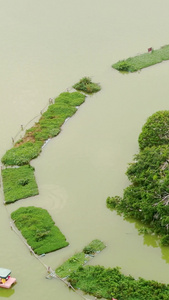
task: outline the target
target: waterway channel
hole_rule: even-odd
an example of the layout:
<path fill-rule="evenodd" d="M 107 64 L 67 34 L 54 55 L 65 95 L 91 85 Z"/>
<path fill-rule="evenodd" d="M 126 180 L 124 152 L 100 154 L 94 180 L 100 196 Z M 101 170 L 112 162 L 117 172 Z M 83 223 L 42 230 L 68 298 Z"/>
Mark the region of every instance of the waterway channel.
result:
<path fill-rule="evenodd" d="M 57 279 L 47 280 L 45 267 L 30 254 L 23 242 L 10 228 L 9 217 L 11 212 L 22 206 L 36 205 L 47 209 L 57 225 L 65 235 L 70 244 L 67 248 L 48 254 L 42 258 L 42 262 L 54 269 L 76 252 L 81 251 L 84 246 L 96 238 L 105 242 L 107 248 L 89 263 L 98 264 L 108 267 L 120 266 L 123 273 L 167 283 L 169 282 L 169 248 L 160 248 L 157 237 L 139 235 L 137 229 L 141 225 L 132 221 L 126 221 L 120 216 L 106 208 L 106 196 L 122 195 L 124 189 L 129 183 L 125 174 L 128 163 L 132 161 L 133 155 L 138 152 L 137 138 L 148 116 L 159 110 L 169 110 L 169 91 L 168 79 L 169 73 L 169 61 L 146 69 L 134 74 L 123 75 L 111 68 L 112 64 L 121 59 L 148 51 L 148 47 L 158 48 L 168 43 L 169 17 L 168 19 L 169 4 L 167 0 L 152 0 L 146 1 L 120 0 L 40 0 L 0 0 L 0 24 L 1 40 L 0 61 L 0 158 L 12 145 L 12 138 L 19 138 L 21 125 L 25 126 L 31 120 L 46 106 L 49 98 L 55 97 L 68 89 L 83 76 L 90 76 L 94 82 L 100 82 L 102 90 L 95 95 L 87 97 L 86 101 L 72 118 L 66 122 L 60 135 L 47 143 L 39 157 L 31 163 L 34 167 L 40 194 L 38 196 L 19 201 L 6 207 L 3 203 L 3 193 L 0 189 L 0 266 L 12 269 L 12 275 L 17 278 L 17 284 L 9 291 L 0 290 L 0 298 L 15 300 L 41 299 L 78 300 L 80 296 L 71 291 Z"/>

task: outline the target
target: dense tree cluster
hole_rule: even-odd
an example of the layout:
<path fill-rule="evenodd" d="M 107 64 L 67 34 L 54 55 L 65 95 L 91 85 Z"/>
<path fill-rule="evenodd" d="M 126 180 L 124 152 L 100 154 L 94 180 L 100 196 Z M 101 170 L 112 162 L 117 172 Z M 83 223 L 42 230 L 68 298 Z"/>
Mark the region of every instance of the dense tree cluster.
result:
<path fill-rule="evenodd" d="M 137 280 L 130 276 L 126 276 L 121 273 L 118 267 L 116 268 L 109 268 L 107 269 L 101 266 L 91 266 L 89 265 L 85 267 L 80 266 L 76 272 L 72 272 L 69 277 L 68 280 L 74 288 L 83 290 L 86 293 L 94 295 L 98 298 L 102 298 L 109 299 L 115 298 L 119 300 L 143 300 L 147 299 L 152 300 L 165 300 L 169 299 L 169 285 L 162 284 L 155 281 L 147 280 L 140 278 Z"/>
<path fill-rule="evenodd" d="M 158 233 L 161 237 L 161 243 L 164 245 L 169 245 L 169 145 L 168 141 L 169 137 L 169 111 L 159 111 L 151 116 L 143 127 L 139 139 L 140 153 L 134 156 L 134 162 L 129 165 L 126 173 L 132 184 L 124 190 L 123 199 L 117 196 L 107 198 L 107 206 L 112 209 L 116 208 L 119 213 L 124 213 L 124 216 L 131 217 L 141 220 L 143 223 L 148 225 L 152 232 Z"/>

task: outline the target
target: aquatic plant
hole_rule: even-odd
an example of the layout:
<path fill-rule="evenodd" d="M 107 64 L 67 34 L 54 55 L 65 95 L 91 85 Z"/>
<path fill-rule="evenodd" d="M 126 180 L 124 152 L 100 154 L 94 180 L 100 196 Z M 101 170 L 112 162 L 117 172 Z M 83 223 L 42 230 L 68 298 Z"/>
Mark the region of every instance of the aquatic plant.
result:
<path fill-rule="evenodd" d="M 125 60 L 121 60 L 116 63 L 112 65 L 113 68 L 120 71 L 130 72 L 134 72 L 142 69 L 156 64 L 166 60 L 169 60 L 169 45 L 165 45 L 159 49 L 151 51 L 151 52 L 138 55 L 134 57 L 131 57 Z"/>
<path fill-rule="evenodd" d="M 1 160 L 4 165 L 11 166 L 15 165 L 20 166 L 28 164 L 30 161 L 31 160 L 35 158 L 40 154 L 43 143 L 39 142 L 26 142 L 24 143 L 20 142 L 16 147 L 12 147 L 14 148 L 8 150 L 2 158 L 2 160 Z"/>
<path fill-rule="evenodd" d="M 101 88 L 99 84 L 97 83 L 93 83 L 91 79 L 92 78 L 87 77 L 83 77 L 80 81 L 73 86 L 74 89 L 82 91 L 88 94 L 96 93 L 97 92 L 101 90 Z"/>
<path fill-rule="evenodd" d="M 94 256 L 91 256 L 91 254 L 93 255 L 101 251 L 106 247 L 104 243 L 101 241 L 97 239 L 95 240 L 94 240 L 88 245 L 84 248 L 82 252 L 77 253 L 70 258 L 61 265 L 55 271 L 58 276 L 62 278 L 67 277 L 72 273 L 70 272 L 74 272 L 81 266 L 82 266 L 88 262 Z"/>
<path fill-rule="evenodd" d="M 101 241 L 97 239 L 95 240 L 94 240 L 88 245 L 84 247 L 83 252 L 86 254 L 96 254 L 94 253 L 99 252 L 101 251 L 106 247 L 104 243 Z"/>
<path fill-rule="evenodd" d="M 79 252 L 81 253 L 77 253 L 70 258 L 59 267 L 55 270 L 56 274 L 61 278 L 63 278 L 68 277 L 71 273 L 72 271 L 76 271 L 79 267 L 83 265 L 90 259 L 89 257 L 85 257 L 85 253 L 83 252 Z"/>
<path fill-rule="evenodd" d="M 62 126 L 66 119 L 72 116 L 77 110 L 77 106 L 81 105 L 85 100 L 85 96 L 78 92 L 70 93 L 66 92 L 61 94 L 55 99 L 55 103 L 50 105 L 47 110 L 47 111 L 43 113 L 39 121 L 35 125 L 28 129 L 22 139 L 15 143 L 14 147 L 7 151 L 1 160 L 4 165 L 8 166 L 17 165 L 19 166 L 27 164 L 33 159 L 37 157 L 40 153 L 42 147 L 46 140 L 55 136 L 60 132 Z"/>
<path fill-rule="evenodd" d="M 41 255 L 39 254 L 48 253 L 60 249 L 69 245 L 65 237 L 61 232 L 52 219 L 47 210 L 37 207 L 29 206 L 31 207 L 22 207 L 15 211 L 11 213 L 11 218 L 14 220 L 17 227 L 21 232 L 23 236 L 36 254 Z"/>
<path fill-rule="evenodd" d="M 21 199 L 37 195 L 39 192 L 38 193 L 38 188 L 35 179 L 34 172 L 34 168 L 29 165 L 26 165 L 21 167 L 15 168 L 10 168 L 2 169 L 1 175 L 2 173 L 3 188 L 5 200 L 5 203 L 8 204 L 16 201 Z"/>

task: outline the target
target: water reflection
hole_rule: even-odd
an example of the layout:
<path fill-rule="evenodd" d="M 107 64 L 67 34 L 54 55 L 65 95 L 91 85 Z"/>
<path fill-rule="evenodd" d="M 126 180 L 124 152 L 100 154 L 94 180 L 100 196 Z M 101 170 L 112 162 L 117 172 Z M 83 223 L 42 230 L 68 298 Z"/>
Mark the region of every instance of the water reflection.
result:
<path fill-rule="evenodd" d="M 160 247 L 162 255 L 162 258 L 168 265 L 169 261 L 169 247 L 165 246 L 161 246 L 160 243 L 160 238 L 155 234 L 143 233 L 144 230 L 142 230 L 142 233 L 139 233 L 139 230 L 142 229 L 147 229 L 147 227 L 141 223 L 141 222 L 131 218 L 125 218 L 125 220 L 131 223 L 134 223 L 135 227 L 138 231 L 138 234 L 142 235 L 143 239 L 143 244 L 149 247 L 151 247 L 155 248 Z"/>
<path fill-rule="evenodd" d="M 7 289 L 0 288 L 0 297 L 5 298 L 9 297 L 14 294 L 15 290 L 13 288 Z"/>

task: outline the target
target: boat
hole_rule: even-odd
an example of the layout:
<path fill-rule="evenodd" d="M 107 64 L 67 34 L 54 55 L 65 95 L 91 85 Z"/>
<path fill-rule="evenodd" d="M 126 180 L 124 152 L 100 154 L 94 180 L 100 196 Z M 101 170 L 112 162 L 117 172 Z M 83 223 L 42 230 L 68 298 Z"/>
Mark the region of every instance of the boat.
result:
<path fill-rule="evenodd" d="M 15 282 L 16 284 L 16 278 L 11 277 L 10 274 L 11 274 L 11 270 L 3 268 L 0 268 L 0 286 L 1 288 L 5 288 L 7 289 L 11 287 Z"/>

